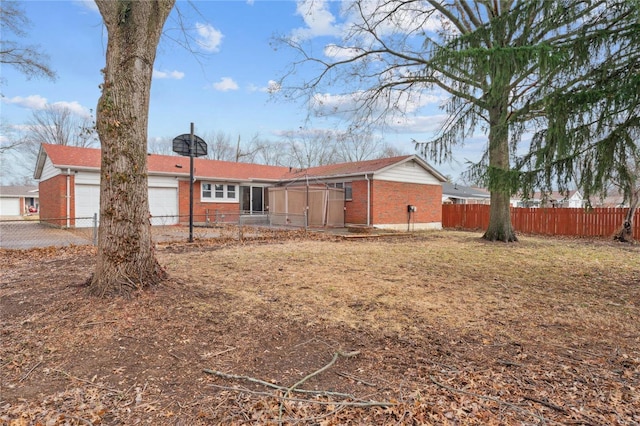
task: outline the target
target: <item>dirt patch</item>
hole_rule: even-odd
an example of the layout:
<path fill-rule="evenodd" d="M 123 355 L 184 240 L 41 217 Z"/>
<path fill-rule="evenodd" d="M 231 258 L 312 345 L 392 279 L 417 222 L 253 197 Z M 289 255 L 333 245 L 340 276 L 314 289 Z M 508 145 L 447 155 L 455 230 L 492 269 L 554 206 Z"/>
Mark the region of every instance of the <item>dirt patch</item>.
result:
<path fill-rule="evenodd" d="M 478 234 L 444 231 L 371 239 L 342 239 L 297 233 L 278 233 L 253 241 L 214 241 L 159 246 L 157 255 L 171 277 L 160 286 L 127 299 L 102 300 L 87 296 L 82 285 L 91 272 L 96 258 L 90 247 L 20 251 L 0 251 L 3 268 L 0 285 L 0 421 L 4 424 L 272 424 L 487 424 L 558 423 L 631 425 L 640 421 L 640 247 L 595 240 L 561 240 L 527 237 L 517 244 L 484 244 Z"/>

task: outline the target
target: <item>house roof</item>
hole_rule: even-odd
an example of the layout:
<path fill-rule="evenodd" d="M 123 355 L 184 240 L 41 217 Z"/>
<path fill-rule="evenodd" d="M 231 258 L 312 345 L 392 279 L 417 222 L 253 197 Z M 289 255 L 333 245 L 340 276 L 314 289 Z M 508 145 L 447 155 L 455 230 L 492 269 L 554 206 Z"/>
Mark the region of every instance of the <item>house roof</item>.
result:
<path fill-rule="evenodd" d="M 442 194 L 443 198 L 450 197 L 448 198 L 469 199 L 481 199 L 485 200 L 490 198 L 490 193 L 483 189 L 479 188 L 469 187 L 453 183 L 447 182 L 442 183 Z"/>
<path fill-rule="evenodd" d="M 527 199 L 531 201 L 541 200 L 554 201 L 562 201 L 569 200 L 575 197 L 581 200 L 583 195 L 577 190 L 571 190 L 566 192 L 555 191 L 549 192 L 536 192 L 531 195 L 531 197 L 524 197 L 523 194 L 518 194 L 517 197 L 519 199 Z"/>
<path fill-rule="evenodd" d="M 11 197 L 18 197 L 37 198 L 39 197 L 38 190 L 37 186 L 25 185 L 15 185 L 13 186 L 0 186 L 0 197 L 8 198 Z"/>
<path fill-rule="evenodd" d="M 444 183 L 447 179 L 433 167 L 416 155 L 405 155 L 401 156 L 354 162 L 333 164 L 313 167 L 305 169 L 294 169 L 287 177 L 287 179 L 298 179 L 304 177 L 321 178 L 357 176 L 380 173 L 390 168 L 413 160 L 439 180 Z"/>
<path fill-rule="evenodd" d="M 250 181 L 255 179 L 262 180 L 278 180 L 289 172 L 289 168 L 283 167 L 222 161 L 197 158 L 194 161 L 194 175 L 198 178 L 203 177 L 209 179 L 230 179 Z M 40 177 L 45 158 L 49 158 L 55 167 L 63 169 L 69 168 L 75 170 L 99 170 L 101 166 L 101 149 L 85 148 L 47 144 L 43 144 L 38 159 L 35 174 L 36 179 Z M 189 177 L 190 161 L 189 157 L 152 154 L 148 156 L 148 174 L 179 176 Z"/>
<path fill-rule="evenodd" d="M 249 181 L 294 181 L 304 177 L 321 178 L 344 177 L 378 173 L 400 164 L 411 161 L 415 161 L 438 179 L 444 182 L 446 178 L 418 156 L 412 155 L 403 156 L 356 162 L 335 164 L 313 167 L 306 169 L 293 169 L 286 167 L 214 160 L 199 158 L 194 159 L 194 176 L 198 179 L 211 179 Z M 101 149 L 85 148 L 47 144 L 43 144 L 39 153 L 34 177 L 39 180 L 47 156 L 55 167 L 62 169 L 69 168 L 75 170 L 99 170 L 101 166 Z M 149 154 L 148 159 L 148 174 L 178 176 L 189 177 L 190 157 Z"/>

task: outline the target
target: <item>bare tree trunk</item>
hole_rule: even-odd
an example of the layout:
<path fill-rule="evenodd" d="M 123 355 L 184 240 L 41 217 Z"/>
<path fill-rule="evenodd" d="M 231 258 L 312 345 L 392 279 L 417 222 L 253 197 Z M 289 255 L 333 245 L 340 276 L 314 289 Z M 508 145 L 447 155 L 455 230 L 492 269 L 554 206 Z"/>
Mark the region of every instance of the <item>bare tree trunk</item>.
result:
<path fill-rule="evenodd" d="M 97 127 L 102 150 L 100 212 L 97 265 L 89 287 L 90 293 L 100 296 L 113 295 L 127 295 L 132 291 L 156 284 L 165 277 L 165 273 L 156 259 L 152 244 L 147 182 L 147 135 L 149 102 L 152 71 L 157 47 L 164 23 L 176 0 L 137 1 L 133 0 L 95 0 L 108 32 L 106 63 L 102 93 L 97 109 Z"/>
<path fill-rule="evenodd" d="M 635 214 L 640 204 L 640 187 L 635 191 L 631 192 L 629 208 L 622 226 L 615 236 L 614 235 L 614 240 L 622 242 L 633 242 L 634 239 L 633 234 L 634 220 Z"/>

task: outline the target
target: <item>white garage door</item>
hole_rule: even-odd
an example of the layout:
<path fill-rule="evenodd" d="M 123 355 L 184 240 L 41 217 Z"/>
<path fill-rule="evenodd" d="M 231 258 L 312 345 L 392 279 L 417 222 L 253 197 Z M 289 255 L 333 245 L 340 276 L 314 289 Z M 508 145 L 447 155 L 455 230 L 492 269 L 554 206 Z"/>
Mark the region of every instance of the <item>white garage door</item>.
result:
<path fill-rule="evenodd" d="M 178 200 L 176 188 L 155 188 L 151 187 L 149 190 L 149 204 L 152 217 L 151 221 L 152 225 L 172 225 L 178 223 Z M 99 213 L 100 186 L 96 185 L 77 184 L 75 188 L 76 214 L 76 218 L 92 218 L 90 219 L 76 221 L 78 227 L 87 227 L 92 226 L 92 220 L 94 213 Z"/>
<path fill-rule="evenodd" d="M 21 216 L 20 202 L 20 198 L 0 198 L 0 216 Z"/>
<path fill-rule="evenodd" d="M 75 187 L 75 207 L 76 227 L 89 227 L 93 226 L 93 219 L 95 213 L 99 215 L 100 209 L 100 185 L 77 184 Z"/>
<path fill-rule="evenodd" d="M 149 200 L 150 212 L 152 217 L 151 222 L 152 225 L 173 225 L 179 223 L 178 212 L 178 197 L 176 188 L 159 188 L 149 187 Z"/>

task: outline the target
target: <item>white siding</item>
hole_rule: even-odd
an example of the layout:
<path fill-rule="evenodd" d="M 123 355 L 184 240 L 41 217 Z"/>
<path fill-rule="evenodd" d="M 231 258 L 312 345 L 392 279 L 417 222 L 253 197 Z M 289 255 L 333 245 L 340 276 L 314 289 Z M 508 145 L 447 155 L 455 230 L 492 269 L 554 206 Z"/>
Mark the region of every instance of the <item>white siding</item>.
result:
<path fill-rule="evenodd" d="M 439 185 L 441 184 L 439 180 L 419 164 L 413 161 L 409 161 L 395 166 L 378 174 L 373 175 L 375 180 L 381 180 L 398 182 L 413 183 Z"/>
<path fill-rule="evenodd" d="M 40 181 L 45 181 L 58 175 L 62 173 L 60 169 L 54 167 L 49 157 L 46 157 L 45 163 L 40 177 Z"/>

